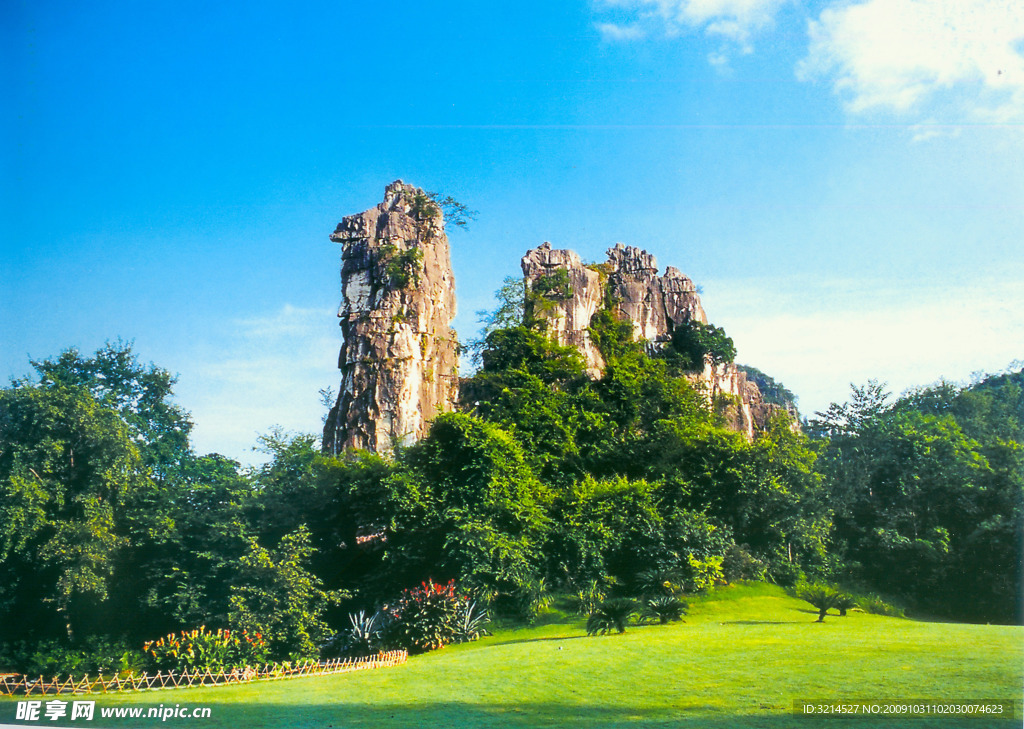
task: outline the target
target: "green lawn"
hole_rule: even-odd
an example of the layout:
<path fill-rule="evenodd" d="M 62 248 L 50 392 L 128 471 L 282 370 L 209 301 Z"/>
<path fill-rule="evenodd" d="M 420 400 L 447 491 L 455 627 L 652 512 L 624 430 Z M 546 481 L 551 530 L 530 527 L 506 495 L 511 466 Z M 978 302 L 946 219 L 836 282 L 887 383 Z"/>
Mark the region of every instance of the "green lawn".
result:
<path fill-rule="evenodd" d="M 963 718 L 804 717 L 793 714 L 793 700 L 837 702 L 929 700 L 948 701 L 1021 699 L 1024 676 L 1024 628 L 925 622 L 855 613 L 815 623 L 816 611 L 771 585 L 725 587 L 694 603 L 685 623 L 664 626 L 632 627 L 623 635 L 586 638 L 579 621 L 500 631 L 494 637 L 416 657 L 401 667 L 344 675 L 215 688 L 152 692 L 97 697 L 97 717 L 91 722 L 66 722 L 67 726 L 156 726 L 160 720 L 119 721 L 99 718 L 99 708 L 121 706 L 210 706 L 210 719 L 170 720 L 163 725 L 215 727 L 623 727 L 674 726 L 722 729 L 737 727 L 962 727 L 1021 726 L 1019 700 L 1016 719 Z M 14 703 L 0 702 L 0 723 L 14 723 Z"/>

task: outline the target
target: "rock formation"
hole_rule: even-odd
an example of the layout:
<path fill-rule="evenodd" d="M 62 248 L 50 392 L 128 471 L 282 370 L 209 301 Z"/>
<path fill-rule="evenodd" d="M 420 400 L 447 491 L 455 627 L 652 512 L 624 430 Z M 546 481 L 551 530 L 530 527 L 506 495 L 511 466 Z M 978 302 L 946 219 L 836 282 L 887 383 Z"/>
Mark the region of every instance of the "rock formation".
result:
<path fill-rule="evenodd" d="M 527 285 L 535 294 L 531 315 L 546 320 L 548 333 L 561 344 L 576 346 L 584 357 L 590 377 L 599 378 L 605 363 L 590 337 L 588 329 L 591 317 L 605 305 L 614 307 L 619 316 L 633 323 L 634 340 L 648 342 L 653 351 L 667 345 L 675 327 L 694 319 L 706 325 L 708 320 L 693 282 L 674 267 L 668 267 L 664 275 L 659 276 L 654 256 L 640 249 L 619 244 L 607 251 L 608 261 L 604 264 L 585 266 L 574 251 L 553 249 L 548 242 L 526 253 L 521 262 Z M 706 362 L 703 371 L 691 374 L 690 378 L 720 410 L 729 425 L 751 439 L 780 407 L 765 402 L 757 386 L 731 363 L 716 365 Z"/>
<path fill-rule="evenodd" d="M 600 353 L 591 341 L 588 329 L 591 319 L 602 306 L 604 298 L 604 287 L 602 273 L 595 267 L 586 267 L 575 252 L 568 250 L 551 249 L 550 243 L 546 242 L 540 246 L 527 252 L 521 260 L 522 270 L 528 286 L 535 291 L 547 281 L 554 282 L 560 271 L 564 271 L 563 278 L 555 283 L 563 289 L 543 297 L 545 305 L 543 311 L 533 311 L 530 315 L 543 317 L 548 323 L 547 331 L 559 344 L 576 346 L 583 355 L 590 376 L 596 379 L 602 373 L 604 362 Z"/>
<path fill-rule="evenodd" d="M 408 444 L 422 437 L 434 415 L 452 410 L 457 394 L 458 343 L 455 331 L 450 328 L 456 305 L 448 242 L 442 212 L 424 192 L 399 180 L 385 187 L 384 201 L 368 211 L 343 218 L 330 239 L 342 244 L 341 286 L 343 299 L 338 314 L 344 338 L 338 362 L 342 375 L 337 401 L 330 412 L 324 428 L 323 450 L 331 454 L 354 448 L 388 453 L 396 443 Z"/>

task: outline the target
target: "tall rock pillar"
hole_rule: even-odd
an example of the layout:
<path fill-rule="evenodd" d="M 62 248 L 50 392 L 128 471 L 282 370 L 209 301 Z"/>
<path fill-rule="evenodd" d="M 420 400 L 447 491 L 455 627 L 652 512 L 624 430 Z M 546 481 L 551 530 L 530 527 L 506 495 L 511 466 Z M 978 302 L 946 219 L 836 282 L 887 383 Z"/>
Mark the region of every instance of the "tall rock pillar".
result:
<path fill-rule="evenodd" d="M 456 305 L 449 247 L 441 211 L 423 191 L 399 180 L 386 187 L 384 201 L 368 211 L 345 217 L 330 238 L 342 245 L 341 283 L 342 301 L 338 314 L 344 339 L 339 358 L 341 381 L 337 400 L 324 426 L 323 451 L 336 454 L 354 448 L 390 453 L 395 444 L 409 444 L 422 437 L 435 415 L 453 409 L 457 393 L 458 343 L 451 325 Z"/>

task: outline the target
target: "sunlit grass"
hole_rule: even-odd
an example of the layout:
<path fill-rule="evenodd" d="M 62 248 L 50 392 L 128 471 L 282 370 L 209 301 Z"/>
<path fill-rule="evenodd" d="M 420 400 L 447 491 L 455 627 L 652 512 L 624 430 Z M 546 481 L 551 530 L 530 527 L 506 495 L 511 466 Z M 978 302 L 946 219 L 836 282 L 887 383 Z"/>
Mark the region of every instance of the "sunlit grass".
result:
<path fill-rule="evenodd" d="M 792 714 L 793 700 L 851 701 L 1019 699 L 1024 675 L 1024 628 L 925 622 L 856 613 L 816 623 L 817 611 L 774 586 L 755 584 L 723 588 L 706 597 L 693 600 L 685 622 L 664 626 L 631 627 L 624 635 L 586 638 L 580 619 L 553 610 L 548 624 L 515 630 L 507 629 L 478 643 L 450 647 L 412 659 L 405 666 L 346 675 L 237 686 L 99 697 L 97 706 L 208 705 L 213 716 L 200 724 L 205 727 L 403 727 L 426 726 L 463 727 L 547 726 L 621 727 L 662 726 L 711 727 L 787 727 L 834 726 L 953 727 L 1020 726 L 1020 720 L 896 719 L 889 724 L 879 718 L 809 719 Z M 13 706 L 0 704 L 0 722 L 13 720 Z M 127 726 L 131 723 L 106 720 L 106 726 Z"/>

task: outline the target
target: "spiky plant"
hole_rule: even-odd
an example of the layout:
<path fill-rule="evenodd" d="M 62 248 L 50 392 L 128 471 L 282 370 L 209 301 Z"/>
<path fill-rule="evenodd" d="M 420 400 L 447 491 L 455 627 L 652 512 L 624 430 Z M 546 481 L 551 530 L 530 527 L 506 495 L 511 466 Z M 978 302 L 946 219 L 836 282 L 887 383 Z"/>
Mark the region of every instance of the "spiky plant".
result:
<path fill-rule="evenodd" d="M 846 616 L 848 610 L 857 606 L 857 601 L 851 593 L 839 592 L 834 601 L 834 607 L 838 609 L 840 616 Z"/>
<path fill-rule="evenodd" d="M 343 640 L 344 652 L 350 655 L 369 655 L 377 652 L 380 648 L 381 635 L 388 617 L 384 611 L 378 611 L 369 615 L 362 610 L 357 613 L 348 614 L 351 625 Z"/>
<path fill-rule="evenodd" d="M 487 609 L 474 601 L 469 601 L 461 611 L 456 629 L 456 642 L 469 642 L 477 640 L 481 637 L 489 634 L 485 626 L 491 621 Z"/>
<path fill-rule="evenodd" d="M 586 626 L 588 635 L 605 634 L 615 631 L 619 633 L 624 633 L 628 619 L 637 613 L 637 604 L 634 600 L 626 598 L 613 598 L 605 600 L 589 617 Z"/>
<path fill-rule="evenodd" d="M 646 594 L 654 594 L 670 596 L 682 593 L 684 578 L 679 570 L 663 569 L 652 569 L 639 572 L 635 578 L 636 583 L 639 593 Z"/>
<path fill-rule="evenodd" d="M 688 609 L 688 602 L 676 597 L 667 595 L 659 595 L 647 600 L 644 606 L 643 616 L 649 619 L 657 619 L 660 624 L 666 624 L 672 621 L 679 621 Z"/>

